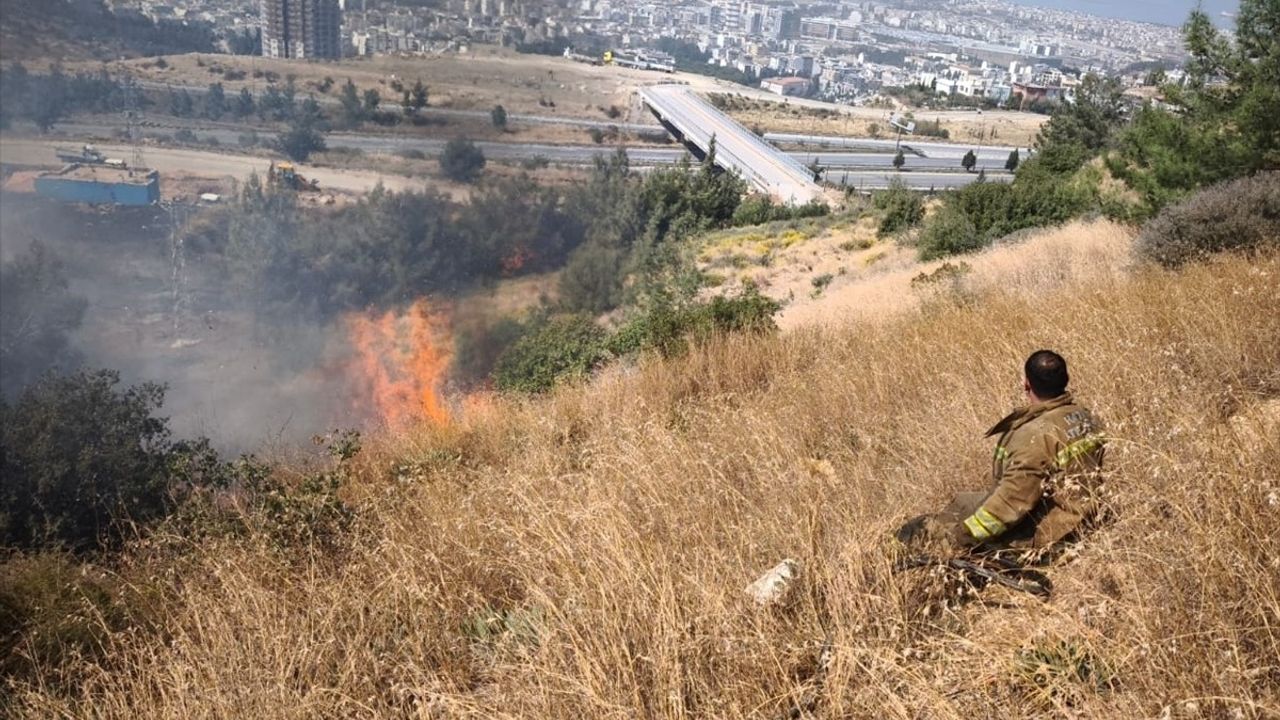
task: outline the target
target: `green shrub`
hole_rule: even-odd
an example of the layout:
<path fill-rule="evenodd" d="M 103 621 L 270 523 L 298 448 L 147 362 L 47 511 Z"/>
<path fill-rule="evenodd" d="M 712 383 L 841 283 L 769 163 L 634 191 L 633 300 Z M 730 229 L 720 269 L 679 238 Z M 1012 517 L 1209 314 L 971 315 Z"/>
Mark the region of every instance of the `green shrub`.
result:
<path fill-rule="evenodd" d="M 1110 692 L 1115 683 L 1115 673 L 1108 662 L 1082 643 L 1071 640 L 1059 640 L 1055 642 L 1041 640 L 1032 647 L 1019 651 L 1014 662 L 1013 682 L 1037 705 L 1045 707 L 1061 707 L 1079 702 L 1085 694 Z"/>
<path fill-rule="evenodd" d="M 558 280 L 560 301 L 565 308 L 572 312 L 600 313 L 613 309 L 621 301 L 623 273 L 626 257 L 624 253 L 615 247 L 599 242 L 587 242 L 573 251 Z"/>
<path fill-rule="evenodd" d="M 499 357 L 526 333 L 526 325 L 518 319 L 507 315 L 496 318 L 472 318 L 464 317 L 455 321 L 456 330 L 452 363 L 451 377 L 466 386 L 476 385 L 490 378 Z"/>
<path fill-rule="evenodd" d="M 120 540 L 126 521 L 145 522 L 161 517 L 172 507 L 168 467 L 190 448 L 171 441 L 165 419 L 153 415 L 163 402 L 164 388 L 150 383 L 117 390 L 119 374 L 105 370 L 64 376 L 47 375 L 27 388 L 12 407 L 0 403 L 0 469 L 4 481 L 0 488 L 0 543 L 17 548 L 65 547 L 74 550 L 88 550 Z"/>
<path fill-rule="evenodd" d="M 729 224 L 736 227 L 762 224 L 777 221 L 826 216 L 830 213 L 830 208 L 825 204 L 816 200 L 802 205 L 791 206 L 776 204 L 767 196 L 754 194 L 742 200 L 735 210 Z"/>
<path fill-rule="evenodd" d="M 899 179 L 895 178 L 888 189 L 877 193 L 873 197 L 873 206 L 882 212 L 878 232 L 882 237 L 917 225 L 924 218 L 924 206 L 919 194 L 908 189 Z"/>
<path fill-rule="evenodd" d="M 918 252 L 921 259 L 926 261 L 954 254 L 970 252 L 980 249 L 988 245 L 989 241 L 978 234 L 974 224 L 964 212 L 954 207 L 944 207 L 931 219 L 922 232 L 918 242 Z"/>
<path fill-rule="evenodd" d="M 494 373 L 495 387 L 500 390 L 534 393 L 548 391 L 562 378 L 584 376 L 606 358 L 605 343 L 606 333 L 586 315 L 567 315 L 551 319 L 520 339 L 499 357 Z"/>
<path fill-rule="evenodd" d="M 1253 176 L 1221 183 L 1207 188 L 1174 205 L 1168 206 L 1142 228 L 1136 247 L 1139 255 L 1171 268 L 1213 253 L 1232 250 L 1247 251 L 1267 246 L 1280 246 L 1280 172 L 1263 172 Z"/>
<path fill-rule="evenodd" d="M 482 151 L 471 140 L 455 138 L 447 142 L 439 162 L 441 170 L 446 178 L 459 182 L 469 183 L 476 179 L 483 170 L 486 164 L 486 159 Z"/>
<path fill-rule="evenodd" d="M 1060 224 L 1078 216 L 1097 203 L 1101 171 L 1095 166 L 1086 166 L 1068 175 L 1051 172 L 1038 157 L 1022 164 L 1013 183 L 976 182 L 946 195 L 943 209 L 930 219 L 918 243 L 921 258 L 926 260 L 980 249 L 1009 234 L 1022 229 Z"/>
<path fill-rule="evenodd" d="M 166 522 L 172 532 L 160 534 L 182 544 L 209 537 L 256 537 L 276 551 L 336 551 L 342 549 L 355 516 L 354 510 L 342 499 L 341 494 L 351 475 L 350 461 L 361 451 L 360 434 L 354 431 L 336 431 L 332 434 L 314 438 L 315 444 L 324 446 L 336 462 L 333 468 L 311 471 L 298 478 L 286 477 L 251 456 L 242 457 L 233 462 L 222 462 L 214 456 L 199 457 L 173 465 L 174 480 L 196 489 Z M 235 497 L 235 502 L 227 502 L 229 494 Z"/>
<path fill-rule="evenodd" d="M 633 318 L 619 329 L 609 341 L 609 350 L 619 355 L 652 349 L 667 357 L 683 353 L 687 348 L 689 339 L 703 340 L 716 333 L 743 331 L 771 331 L 777 329 L 772 317 L 781 307 L 777 302 L 761 294 L 753 287 L 749 287 L 736 297 L 717 296 L 706 302 L 677 306 L 667 303 L 660 303 Z"/>

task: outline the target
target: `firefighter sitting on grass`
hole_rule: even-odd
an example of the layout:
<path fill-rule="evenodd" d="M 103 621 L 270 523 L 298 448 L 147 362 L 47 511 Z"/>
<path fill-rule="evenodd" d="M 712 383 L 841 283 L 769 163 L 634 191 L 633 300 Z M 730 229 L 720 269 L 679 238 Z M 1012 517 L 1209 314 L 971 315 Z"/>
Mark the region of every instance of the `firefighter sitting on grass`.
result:
<path fill-rule="evenodd" d="M 1104 448 L 1103 434 L 1089 411 L 1076 402 L 1067 388 L 1069 378 L 1065 359 L 1053 351 L 1038 350 L 1025 361 L 1024 386 L 1028 405 L 1009 414 L 987 432 L 987 437 L 997 437 L 992 466 L 993 486 L 988 492 L 962 492 L 940 513 L 913 518 L 898 531 L 897 538 L 905 544 L 940 543 L 964 550 L 1012 548 L 1045 553 L 1094 518 L 1097 512 Z"/>

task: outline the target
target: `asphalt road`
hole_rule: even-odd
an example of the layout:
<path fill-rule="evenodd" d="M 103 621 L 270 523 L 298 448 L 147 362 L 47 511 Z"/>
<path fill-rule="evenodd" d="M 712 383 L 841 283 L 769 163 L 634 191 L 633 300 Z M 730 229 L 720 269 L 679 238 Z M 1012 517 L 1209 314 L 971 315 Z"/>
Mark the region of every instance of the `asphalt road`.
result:
<path fill-rule="evenodd" d="M 517 161 L 541 157 L 552 163 L 570 164 L 590 164 L 597 155 L 611 153 L 614 145 L 566 145 L 480 141 L 477 144 L 489 159 L 500 161 Z M 356 149 L 369 154 L 390 154 L 417 149 L 429 158 L 441 155 L 447 140 L 409 136 L 344 133 L 330 133 L 326 137 L 329 147 Z M 893 156 L 891 152 L 829 152 L 816 151 L 792 151 L 787 154 L 805 167 L 815 162 L 824 167 L 856 169 L 891 168 Z M 642 166 L 674 164 L 687 154 L 680 146 L 659 147 L 639 146 L 626 148 L 633 165 Z M 67 144 L 75 144 L 75 138 L 110 137 L 120 128 L 99 124 L 61 123 L 55 128 L 69 137 Z M 907 154 L 905 168 L 913 170 L 960 171 L 959 157 L 923 157 Z M 230 129 L 202 129 L 195 131 L 200 140 L 215 138 L 221 145 L 236 149 L 242 132 Z M 984 154 L 980 155 L 979 168 L 985 168 L 989 174 L 1003 169 L 1007 155 Z M 275 134 L 261 131 L 258 138 L 263 141 L 274 140 Z"/>
<path fill-rule="evenodd" d="M 890 171 L 828 171 L 824 176 L 824 180 L 833 184 L 867 190 L 888 188 L 895 178 L 903 183 L 906 187 L 921 190 L 942 190 L 963 187 L 977 180 L 977 173 L 932 172 L 916 172 L 905 170 L 900 172 Z M 1014 177 L 1010 174 L 987 174 L 987 180 L 993 182 L 1008 182 Z"/>
<path fill-rule="evenodd" d="M 890 177 L 899 177 L 909 186 L 923 189 L 961 186 L 974 180 L 976 174 L 962 172 L 957 157 L 921 157 L 908 154 L 903 172 L 892 172 L 892 152 L 856 152 L 795 151 L 786 154 L 804 167 L 815 161 L 826 170 L 825 180 L 838 184 L 847 177 L 846 184 L 870 188 L 886 186 Z M 268 163 L 238 155 L 240 131 L 232 129 L 201 129 L 196 134 L 203 140 L 216 137 L 227 152 L 209 152 L 199 149 L 143 147 L 148 162 L 161 170 L 178 169 L 215 174 L 234 174 L 233 167 Z M 478 142 L 479 146 L 490 160 L 510 162 L 542 157 L 556 164 L 589 164 L 599 155 L 610 153 L 615 148 L 607 145 L 567 145 Z M 369 154 L 392 153 L 414 149 L 421 151 L 426 157 L 438 157 L 443 151 L 446 140 L 410 136 L 333 133 L 326 137 L 330 147 L 354 148 Z M 44 147 L 40 153 L 26 152 L 22 156 L 32 163 L 56 164 L 51 149 L 55 146 L 73 146 L 87 139 L 111 137 L 118 128 L 100 124 L 60 123 L 55 129 L 66 138 L 25 141 L 28 147 Z M 687 155 L 682 147 L 641 147 L 626 148 L 634 168 L 674 164 Z M 1005 156 L 983 153 L 979 165 L 991 180 L 1008 179 L 1003 170 Z M 357 190 L 369 184 L 368 179 L 356 173 L 349 182 L 338 177 L 331 178 L 326 186 Z M 116 141 L 98 145 L 110 155 L 128 159 L 129 149 Z M 153 158 L 174 158 L 171 167 L 159 167 Z M 176 159 L 181 157 L 200 158 L 189 168 Z M 258 133 L 261 141 L 274 139 L 272 133 Z"/>
<path fill-rule="evenodd" d="M 640 93 L 646 104 L 683 134 L 685 139 L 705 150 L 715 140 L 718 164 L 736 169 L 757 188 L 790 203 L 802 204 L 821 197 L 822 189 L 812 180 L 812 173 L 799 162 L 775 148 L 681 85 L 657 85 L 640 89 Z"/>
<path fill-rule="evenodd" d="M 999 162 L 1001 169 L 1013 147 L 993 146 L 981 147 L 975 144 L 942 143 L 916 140 L 905 135 L 900 144 L 908 156 L 913 154 L 928 159 L 959 159 L 972 149 L 980 162 Z M 893 153 L 898 142 L 894 139 L 881 139 L 812 135 L 770 132 L 763 135 L 766 140 L 773 143 L 828 148 L 857 149 Z M 1029 148 L 1017 148 L 1023 160 L 1034 151 Z"/>

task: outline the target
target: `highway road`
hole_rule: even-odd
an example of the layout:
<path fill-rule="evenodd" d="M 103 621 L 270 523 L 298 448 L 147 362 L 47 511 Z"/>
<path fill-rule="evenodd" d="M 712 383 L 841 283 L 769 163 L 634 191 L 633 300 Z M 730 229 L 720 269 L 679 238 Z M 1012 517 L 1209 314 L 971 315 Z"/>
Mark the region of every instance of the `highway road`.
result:
<path fill-rule="evenodd" d="M 888 177 L 899 176 L 908 186 L 923 189 L 961 186 L 975 179 L 975 174 L 961 172 L 958 159 L 907 156 L 904 172 L 896 173 L 891 170 L 892 153 L 883 152 L 797 152 L 787 153 L 799 165 L 808 165 L 815 161 L 827 169 L 825 180 L 838 184 L 847 176 L 847 184 L 870 188 L 886 186 Z M 593 162 L 596 156 L 614 151 L 611 145 L 567 145 L 478 142 L 479 146 L 490 160 L 512 162 L 540 157 L 557 164 L 585 164 Z M 414 149 L 422 152 L 426 157 L 438 157 L 443 151 L 446 140 L 410 136 L 333 133 L 326 137 L 330 147 L 354 148 L 369 154 L 392 153 Z M 118 128 L 99 124 L 61 123 L 55 128 L 66 138 L 45 140 L 45 145 L 71 145 L 94 138 L 110 138 Z M 626 147 L 633 167 L 648 167 L 674 164 L 688 153 L 681 147 L 641 147 Z M 197 133 L 202 140 L 216 138 L 227 151 L 220 153 L 201 153 L 234 162 L 241 132 L 233 129 L 201 129 Z M 994 180 L 1003 178 L 1003 158 L 986 159 L 980 165 L 987 167 L 988 178 Z M 127 158 L 128 151 L 111 139 L 108 151 Z M 148 157 L 158 152 L 174 153 L 148 145 L 142 149 Z M 275 138 L 272 133 L 258 133 L 261 141 L 268 142 Z M 52 164 L 56 162 L 51 151 L 41 162 Z M 214 163 L 218 175 L 226 172 L 220 163 Z M 192 167 L 191 172 L 201 172 L 201 167 Z"/>
<path fill-rule="evenodd" d="M 890 171 L 828 171 L 824 176 L 824 180 L 832 184 L 864 190 L 883 189 L 889 187 L 895 178 L 902 182 L 906 187 L 919 190 L 945 190 L 963 187 L 977 180 L 977 173 Z M 993 182 L 1007 182 L 1013 179 L 1013 174 L 998 174 L 987 173 L 987 180 Z"/>
<path fill-rule="evenodd" d="M 969 151 L 974 151 L 980 162 L 998 162 L 1001 168 L 1014 148 L 1006 146 L 990 146 L 980 147 L 975 144 L 943 143 L 917 140 L 909 136 L 904 136 L 900 144 L 909 157 L 911 154 L 930 159 L 952 158 L 958 161 Z M 764 139 L 775 144 L 785 144 L 826 148 L 858 149 L 893 153 L 897 140 L 766 132 Z M 1023 160 L 1034 151 L 1030 148 L 1017 148 Z"/>
<path fill-rule="evenodd" d="M 539 157 L 554 163 L 573 164 L 590 164 L 598 154 L 613 152 L 613 145 L 566 145 L 477 141 L 477 145 L 489 159 L 500 161 L 517 161 Z M 389 135 L 342 133 L 332 133 L 325 136 L 329 147 L 356 149 L 369 154 L 390 154 L 417 149 L 428 157 L 438 157 L 443 151 L 447 140 L 403 135 Z M 786 154 L 805 167 L 815 162 L 826 168 L 870 169 L 891 167 L 893 154 L 885 152 L 846 152 L 793 151 Z M 674 164 L 688 153 L 679 146 L 635 146 L 626 148 L 633 165 L 642 166 Z M 911 170 L 960 171 L 959 157 L 923 157 L 907 154 L 905 168 Z M 101 124 L 61 123 L 55 129 L 73 138 L 112 137 L 119 128 Z M 201 140 L 216 139 L 222 146 L 237 147 L 242 132 L 234 129 L 202 129 L 194 131 Z M 992 156 L 984 154 L 979 166 L 991 173 L 1003 170 L 1006 155 Z M 259 140 L 268 142 L 276 138 L 272 132 L 258 132 Z"/>
<path fill-rule="evenodd" d="M 812 173 L 798 161 L 775 148 L 692 92 L 689 88 L 679 85 L 656 85 L 639 89 L 642 99 L 660 118 L 675 128 L 685 140 L 706 151 L 714 138 L 716 145 L 717 161 L 720 166 L 736 170 L 755 187 L 787 203 L 802 204 L 822 198 L 822 188 L 812 179 Z"/>

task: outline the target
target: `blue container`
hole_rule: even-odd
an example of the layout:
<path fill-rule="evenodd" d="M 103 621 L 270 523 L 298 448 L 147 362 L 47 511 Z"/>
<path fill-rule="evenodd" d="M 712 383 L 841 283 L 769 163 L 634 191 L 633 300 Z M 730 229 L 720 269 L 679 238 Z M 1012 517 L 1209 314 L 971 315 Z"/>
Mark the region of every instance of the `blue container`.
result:
<path fill-rule="evenodd" d="M 131 174 L 125 170 L 73 165 L 57 172 L 40 175 L 35 179 L 35 190 L 41 195 L 68 202 L 133 206 L 143 206 L 157 203 L 160 197 L 157 171 L 134 170 Z"/>

